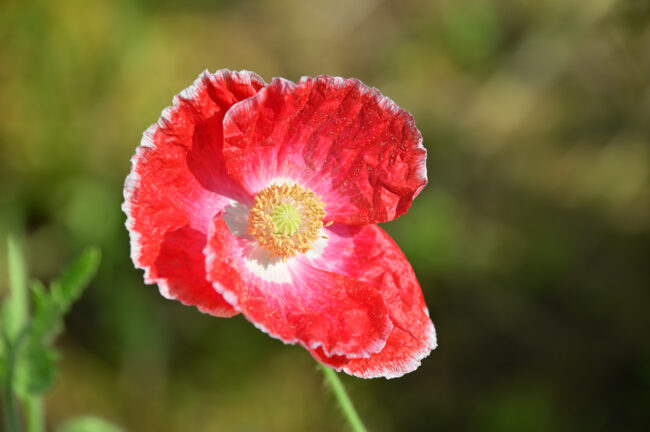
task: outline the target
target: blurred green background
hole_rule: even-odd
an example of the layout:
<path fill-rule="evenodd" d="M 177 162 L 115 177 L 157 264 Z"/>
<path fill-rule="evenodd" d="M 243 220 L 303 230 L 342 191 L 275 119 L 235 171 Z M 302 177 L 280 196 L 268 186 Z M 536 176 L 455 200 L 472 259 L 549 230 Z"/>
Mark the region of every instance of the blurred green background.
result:
<path fill-rule="evenodd" d="M 417 371 L 397 380 L 343 378 L 371 431 L 650 431 L 650 4 L 647 0 L 465 0 L 245 1 L 7 0 L 0 2 L 0 235 L 22 233 L 32 274 L 46 281 L 86 245 L 100 245 L 104 257 L 98 277 L 67 319 L 67 332 L 58 343 L 63 352 L 55 387 L 48 397 L 48 423 L 52 426 L 73 415 L 93 412 L 134 431 L 345 431 L 344 421 L 307 352 L 269 338 L 241 318 L 216 319 L 162 298 L 132 265 L 121 205 L 123 183 L 142 133 L 203 69 L 252 69 L 264 78 L 327 74 L 360 78 L 414 114 L 428 151 L 429 184 L 405 217 L 385 225 L 409 257 L 419 278 L 439 337 L 439 346 Z M 5 247 L 0 251 L 0 286 L 6 291 Z"/>

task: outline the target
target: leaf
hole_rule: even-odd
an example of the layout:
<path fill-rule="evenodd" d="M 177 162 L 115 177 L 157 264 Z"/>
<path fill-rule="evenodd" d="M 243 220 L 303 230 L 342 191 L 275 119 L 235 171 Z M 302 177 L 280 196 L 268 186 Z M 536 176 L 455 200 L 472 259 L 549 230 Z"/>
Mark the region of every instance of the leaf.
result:
<path fill-rule="evenodd" d="M 41 282 L 33 280 L 32 285 L 33 309 L 30 338 L 35 342 L 45 343 L 50 342 L 53 337 L 60 332 L 63 326 L 62 319 L 62 313 L 59 307 L 53 300 Z"/>
<path fill-rule="evenodd" d="M 56 432 L 123 432 L 123 429 L 108 422 L 100 418 L 92 416 L 84 416 L 67 421 L 56 429 Z"/>
<path fill-rule="evenodd" d="M 59 279 L 52 282 L 51 287 L 51 293 L 53 301 L 57 303 L 64 314 L 79 297 L 95 274 L 98 268 L 101 256 L 99 249 L 95 248 L 89 248 L 78 258 L 64 270 Z"/>
<path fill-rule="evenodd" d="M 14 390 L 19 396 L 23 397 L 42 394 L 50 388 L 54 380 L 55 372 L 55 362 L 57 359 L 57 354 L 52 348 L 38 344 L 31 344 L 20 351 L 18 360 L 15 364 L 16 368 L 13 383 Z"/>
<path fill-rule="evenodd" d="M 19 242 L 14 237 L 10 236 L 7 241 L 8 249 L 9 294 L 2 307 L 0 317 L 3 331 L 10 342 L 14 342 L 15 338 L 24 326 L 28 318 L 29 308 L 29 298 L 26 286 L 27 272 L 26 265 Z"/>

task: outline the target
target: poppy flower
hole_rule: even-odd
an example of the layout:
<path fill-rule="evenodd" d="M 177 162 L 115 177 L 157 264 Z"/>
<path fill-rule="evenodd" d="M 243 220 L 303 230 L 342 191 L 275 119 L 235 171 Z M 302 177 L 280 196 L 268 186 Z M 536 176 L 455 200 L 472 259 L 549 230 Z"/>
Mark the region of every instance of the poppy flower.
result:
<path fill-rule="evenodd" d="M 253 72 L 221 70 L 212 75 L 206 71 L 189 88 L 177 95 L 158 121 L 145 132 L 125 185 L 123 209 L 126 213 L 133 263 L 145 271 L 145 283 L 157 284 L 162 295 L 221 318 L 241 313 L 260 330 L 289 344 L 299 343 L 323 364 L 359 377 L 397 377 L 414 370 L 436 345 L 435 332 L 413 269 L 394 241 L 377 225 L 403 215 L 426 183 L 426 151 L 411 115 L 375 90 L 357 80 L 325 76 L 302 78 L 297 84 L 278 77 L 267 84 Z"/>

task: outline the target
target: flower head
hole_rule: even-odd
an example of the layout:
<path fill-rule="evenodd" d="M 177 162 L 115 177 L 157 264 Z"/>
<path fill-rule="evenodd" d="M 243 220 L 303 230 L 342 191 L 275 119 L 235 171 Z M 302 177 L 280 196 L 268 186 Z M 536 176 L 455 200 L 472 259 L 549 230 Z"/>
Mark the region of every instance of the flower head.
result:
<path fill-rule="evenodd" d="M 222 70 L 212 74 L 204 72 L 192 86 L 175 97 L 172 106 L 164 110 L 160 120 L 145 132 L 125 185 L 124 209 L 131 240 L 132 258 L 136 266 L 145 270 L 145 282 L 158 284 L 161 294 L 215 316 L 228 317 L 241 312 L 253 325 L 286 343 L 300 343 L 318 360 L 334 368 L 361 377 L 395 377 L 414 370 L 436 345 L 435 333 L 416 276 L 401 250 L 376 223 L 389 221 L 405 213 L 426 182 L 426 152 L 411 116 L 388 99 L 359 81 L 326 76 L 302 78 L 297 84 L 277 77 L 267 84 L 256 73 Z"/>

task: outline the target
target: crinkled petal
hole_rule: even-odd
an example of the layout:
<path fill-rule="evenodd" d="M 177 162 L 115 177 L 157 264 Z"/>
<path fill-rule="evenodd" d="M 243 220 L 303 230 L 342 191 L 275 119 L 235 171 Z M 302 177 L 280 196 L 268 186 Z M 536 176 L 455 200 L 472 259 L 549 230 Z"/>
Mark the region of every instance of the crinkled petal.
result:
<path fill-rule="evenodd" d="M 436 346 L 436 335 L 421 290 L 411 266 L 400 249 L 382 229 L 375 225 L 357 227 L 353 226 L 334 225 L 328 229 L 329 240 L 326 247 L 318 258 L 306 261 L 321 269 L 339 273 L 373 285 L 382 296 L 394 327 L 383 349 L 367 358 L 354 359 L 344 356 L 329 356 L 321 349 L 311 350 L 312 355 L 317 359 L 335 368 L 360 377 L 367 378 L 383 376 L 389 378 L 398 377 L 416 369 L 420 363 Z"/>
<path fill-rule="evenodd" d="M 319 348 L 327 355 L 344 354 L 348 357 L 365 357 L 382 349 L 392 328 L 383 299 L 374 287 L 353 278 L 318 269 L 291 257 L 286 263 L 279 260 L 271 260 L 265 250 L 261 252 L 251 240 L 233 235 L 222 217 L 216 217 L 213 222 L 205 253 L 208 278 L 230 303 L 258 328 L 287 343 L 299 343 L 310 350 Z"/>
<path fill-rule="evenodd" d="M 426 151 L 422 145 L 422 138 L 414 123 L 412 116 L 376 90 L 366 86 L 358 80 L 321 76 L 316 78 L 305 77 L 296 84 L 278 77 L 253 97 L 235 105 L 224 118 L 224 157 L 229 174 L 250 194 L 255 194 L 275 181 L 289 179 L 309 188 L 322 197 L 326 205 L 327 220 L 349 224 L 364 224 L 389 221 L 406 212 L 412 201 L 426 184 Z"/>
<path fill-rule="evenodd" d="M 246 193 L 227 175 L 222 154 L 222 121 L 225 113 L 232 105 L 257 93 L 266 84 L 256 74 L 249 72 L 234 72 L 222 70 L 212 75 L 206 71 L 187 89 L 175 97 L 172 106 L 164 110 L 160 120 L 146 131 L 132 161 L 132 168 L 125 185 L 123 209 L 127 216 L 126 225 L 131 237 L 131 256 L 136 266 L 145 270 L 145 282 L 157 284 L 165 297 L 177 299 L 183 303 L 197 306 L 199 310 L 217 316 L 231 316 L 237 313 L 205 279 L 205 260 L 202 252 L 206 243 L 209 221 L 233 199 L 246 200 Z"/>

